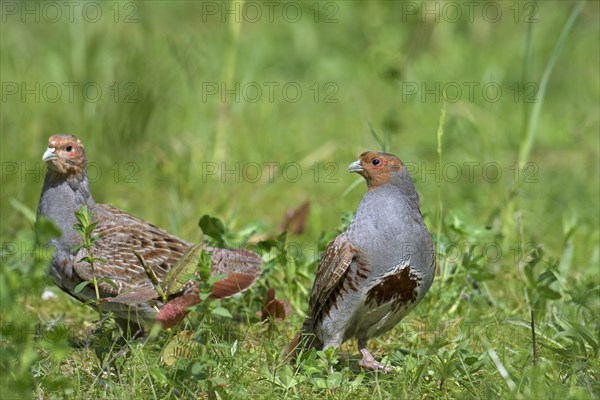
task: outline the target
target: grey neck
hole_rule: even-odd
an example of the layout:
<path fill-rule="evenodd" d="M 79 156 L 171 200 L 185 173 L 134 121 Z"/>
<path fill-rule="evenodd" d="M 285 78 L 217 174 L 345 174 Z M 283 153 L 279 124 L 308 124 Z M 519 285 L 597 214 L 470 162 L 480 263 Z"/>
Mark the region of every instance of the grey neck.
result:
<path fill-rule="evenodd" d="M 95 203 L 92 197 L 86 173 L 77 176 L 66 178 L 60 174 L 52 170 L 48 170 L 46 175 L 38 208 L 37 215 L 38 219 L 42 215 L 54 221 L 57 226 L 61 231 L 63 235 L 55 241 L 64 249 L 72 249 L 74 245 L 81 243 L 79 237 L 73 226 L 76 222 L 75 212 L 85 205 L 92 210 Z"/>
<path fill-rule="evenodd" d="M 398 173 L 393 175 L 390 184 L 391 184 L 399 188 L 401 192 L 405 195 L 409 203 L 412 206 L 418 210 L 420 209 L 420 198 L 418 193 L 413 182 L 412 177 L 408 171 L 403 167 Z"/>

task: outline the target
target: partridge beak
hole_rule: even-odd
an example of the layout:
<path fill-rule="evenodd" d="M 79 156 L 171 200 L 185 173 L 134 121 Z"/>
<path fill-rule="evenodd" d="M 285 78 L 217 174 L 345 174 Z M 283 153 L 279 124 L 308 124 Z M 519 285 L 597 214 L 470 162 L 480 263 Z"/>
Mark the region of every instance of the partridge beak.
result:
<path fill-rule="evenodd" d="M 55 153 L 55 148 L 49 147 L 48 147 L 44 153 L 42 157 L 42 161 L 49 161 L 57 158 L 56 154 Z"/>
<path fill-rule="evenodd" d="M 360 172 L 364 171 L 364 170 L 360 163 L 360 160 L 358 160 L 348 165 L 348 171 L 351 172 Z"/>

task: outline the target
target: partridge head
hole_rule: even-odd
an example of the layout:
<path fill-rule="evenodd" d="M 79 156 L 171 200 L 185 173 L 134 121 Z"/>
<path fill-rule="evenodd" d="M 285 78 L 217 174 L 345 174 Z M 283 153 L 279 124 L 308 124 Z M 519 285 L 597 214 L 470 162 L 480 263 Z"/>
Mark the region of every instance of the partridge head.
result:
<path fill-rule="evenodd" d="M 87 162 L 84 147 L 80 140 L 74 136 L 70 135 L 52 135 L 48 141 L 48 146 L 41 159 L 46 162 L 49 170 L 65 178 L 82 176 L 85 172 Z"/>

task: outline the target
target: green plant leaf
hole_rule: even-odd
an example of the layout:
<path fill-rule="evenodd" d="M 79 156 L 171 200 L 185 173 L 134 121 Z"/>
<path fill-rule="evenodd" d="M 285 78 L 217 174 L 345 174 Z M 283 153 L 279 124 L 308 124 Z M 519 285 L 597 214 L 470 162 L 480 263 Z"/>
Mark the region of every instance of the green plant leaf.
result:
<path fill-rule="evenodd" d="M 189 280 L 189 276 L 193 274 L 196 270 L 198 262 L 198 257 L 204 249 L 203 244 L 199 243 L 190 247 L 186 253 L 182 257 L 169 271 L 161 283 L 161 287 L 166 294 L 169 295 L 179 292 L 182 288 Z"/>
<path fill-rule="evenodd" d="M 225 241 L 224 237 L 226 230 L 224 225 L 220 219 L 207 215 L 203 215 L 199 222 L 199 226 L 202 230 L 204 234 L 212 238 L 213 240 L 221 245 L 224 245 Z"/>
<path fill-rule="evenodd" d="M 91 281 L 84 281 L 80 283 L 74 288 L 74 293 L 77 294 L 81 292 L 88 284 L 91 284 Z"/>
<path fill-rule="evenodd" d="M 549 284 L 557 280 L 557 278 L 554 272 L 550 270 L 547 270 L 538 276 L 537 282 L 539 283 L 545 281 L 549 282 L 546 284 Z"/>
<path fill-rule="evenodd" d="M 98 282 L 102 282 L 107 284 L 112 287 L 116 289 L 118 288 L 114 281 L 106 277 L 101 277 L 98 281 Z"/>
<path fill-rule="evenodd" d="M 546 286 L 540 286 L 539 288 L 538 286 L 538 291 L 541 296 L 547 299 L 554 300 L 560 299 L 562 297 L 560 293 Z"/>
<path fill-rule="evenodd" d="M 216 307 L 210 312 L 214 315 L 215 315 L 227 318 L 232 318 L 232 314 L 226 308 L 222 307 L 218 306 L 220 307 Z"/>
<path fill-rule="evenodd" d="M 312 379 L 313 384 L 316 388 L 321 389 L 327 389 L 327 382 L 325 378 L 324 378 L 317 377 Z"/>
<path fill-rule="evenodd" d="M 341 373 L 337 371 L 334 371 L 327 379 L 327 387 L 331 389 L 336 387 L 339 386 L 343 379 L 343 377 Z"/>

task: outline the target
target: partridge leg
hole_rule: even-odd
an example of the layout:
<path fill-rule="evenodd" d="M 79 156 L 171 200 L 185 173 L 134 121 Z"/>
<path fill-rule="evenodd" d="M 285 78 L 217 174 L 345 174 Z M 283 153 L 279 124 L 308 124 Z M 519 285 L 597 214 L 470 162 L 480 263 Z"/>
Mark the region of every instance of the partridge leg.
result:
<path fill-rule="evenodd" d="M 322 347 L 323 350 L 329 347 L 339 348 L 341 345 L 343 341 L 343 331 L 337 331 L 336 333 L 324 335 Z"/>
<path fill-rule="evenodd" d="M 359 366 L 365 369 L 372 370 L 380 370 L 384 372 L 391 372 L 392 369 L 383 365 L 376 360 L 375 359 L 366 348 L 366 339 L 359 339 L 358 344 L 359 350 L 363 357 L 359 362 Z"/>

